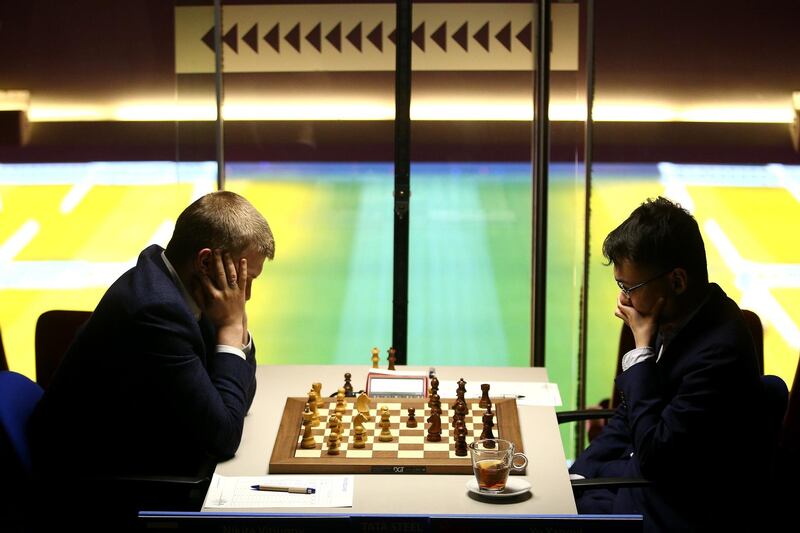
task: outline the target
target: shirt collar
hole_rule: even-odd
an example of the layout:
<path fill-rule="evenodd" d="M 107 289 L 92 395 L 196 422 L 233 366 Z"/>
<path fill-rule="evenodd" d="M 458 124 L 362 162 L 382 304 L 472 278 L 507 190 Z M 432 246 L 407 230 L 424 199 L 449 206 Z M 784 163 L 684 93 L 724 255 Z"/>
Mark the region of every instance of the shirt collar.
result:
<path fill-rule="evenodd" d="M 179 289 L 184 299 L 193 315 L 195 320 L 199 320 L 201 315 L 201 310 L 181 280 L 173 266 L 165 254 L 165 251 L 161 251 L 161 256 L 169 272 L 171 277 Z"/>

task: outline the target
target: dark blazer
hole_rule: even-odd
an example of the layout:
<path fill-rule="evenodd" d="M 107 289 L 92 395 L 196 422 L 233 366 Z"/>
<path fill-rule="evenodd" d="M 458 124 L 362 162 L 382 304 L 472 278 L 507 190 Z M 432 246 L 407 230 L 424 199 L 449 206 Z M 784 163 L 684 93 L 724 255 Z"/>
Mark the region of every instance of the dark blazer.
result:
<path fill-rule="evenodd" d="M 31 420 L 30 435 L 35 471 L 47 478 L 60 475 L 83 476 L 131 474 L 192 474 L 211 456 L 222 460 L 233 456 L 241 439 L 244 418 L 255 394 L 255 349 L 247 361 L 233 354 L 216 353 L 216 334 L 213 326 L 204 319 L 196 321 L 161 258 L 162 248 L 154 245 L 142 251 L 135 267 L 123 274 L 108 290 L 66 354 L 50 386 L 46 391 Z"/>
<path fill-rule="evenodd" d="M 586 477 L 643 476 L 656 483 L 648 488 L 619 490 L 613 502 L 613 513 L 644 514 L 646 531 L 675 531 L 717 529 L 721 524 L 743 520 L 743 515 L 753 510 L 758 483 L 766 473 L 765 432 L 761 429 L 762 389 L 753 343 L 738 307 L 717 285 L 711 284 L 709 297 L 698 311 L 665 348 L 659 362 L 654 358 L 635 365 L 617 377 L 616 384 L 621 393 L 621 402 L 609 424 L 576 461 L 569 471 Z"/>

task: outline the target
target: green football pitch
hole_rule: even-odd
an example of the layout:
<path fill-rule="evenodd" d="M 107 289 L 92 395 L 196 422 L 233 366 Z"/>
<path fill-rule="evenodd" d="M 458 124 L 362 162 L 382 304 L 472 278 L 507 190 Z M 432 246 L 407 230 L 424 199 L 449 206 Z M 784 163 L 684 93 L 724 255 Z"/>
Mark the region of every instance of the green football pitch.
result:
<path fill-rule="evenodd" d="M 369 364 L 372 346 L 385 350 L 390 346 L 392 324 L 393 176 L 390 164 L 260 164 L 230 164 L 227 168 L 228 188 L 246 196 L 267 216 L 276 238 L 276 256 L 256 283 L 248 308 L 249 324 L 257 342 L 260 364 Z M 134 262 L 139 251 L 150 243 L 166 244 L 179 211 L 197 196 L 214 189 L 215 165 L 208 163 L 149 163 L 0 165 L 0 328 L 11 368 L 34 377 L 33 336 L 37 316 L 50 309 L 92 309 L 110 283 Z M 526 366 L 530 360 L 531 168 L 523 164 L 419 164 L 412 167 L 408 352 L 410 365 L 447 365 Z M 652 165 L 597 165 L 592 188 L 587 399 L 591 404 L 610 394 L 620 322 L 612 314 L 618 289 L 599 252 L 603 237 L 645 198 L 664 194 L 694 212 L 704 233 L 711 276 L 743 307 L 758 312 L 765 324 L 765 367 L 791 384 L 800 346 L 800 248 L 794 244 L 800 229 L 800 168 L 781 166 Z M 570 164 L 552 166 L 549 203 L 546 363 L 550 379 L 558 384 L 565 409 L 574 406 L 583 246 L 583 179 Z"/>

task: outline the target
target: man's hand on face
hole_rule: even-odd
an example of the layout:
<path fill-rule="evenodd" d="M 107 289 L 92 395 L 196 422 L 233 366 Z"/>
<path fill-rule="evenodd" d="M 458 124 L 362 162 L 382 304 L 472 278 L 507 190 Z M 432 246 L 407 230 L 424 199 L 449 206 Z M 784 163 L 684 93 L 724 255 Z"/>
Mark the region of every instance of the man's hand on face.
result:
<path fill-rule="evenodd" d="M 621 292 L 618 297 L 617 306 L 615 311 L 615 315 L 624 321 L 631 329 L 634 336 L 636 347 L 639 348 L 654 345 L 655 338 L 658 331 L 660 315 L 665 303 L 665 298 L 661 297 L 657 300 L 652 309 L 647 312 L 639 312 L 631 305 L 631 301 Z"/>
<path fill-rule="evenodd" d="M 217 343 L 231 346 L 239 347 L 246 335 L 246 317 L 245 310 L 247 279 L 247 260 L 243 258 L 239 260 L 238 267 L 228 252 L 223 252 L 218 249 L 213 251 L 210 264 L 206 272 L 199 273 L 201 283 L 202 299 L 201 310 L 217 328 Z"/>

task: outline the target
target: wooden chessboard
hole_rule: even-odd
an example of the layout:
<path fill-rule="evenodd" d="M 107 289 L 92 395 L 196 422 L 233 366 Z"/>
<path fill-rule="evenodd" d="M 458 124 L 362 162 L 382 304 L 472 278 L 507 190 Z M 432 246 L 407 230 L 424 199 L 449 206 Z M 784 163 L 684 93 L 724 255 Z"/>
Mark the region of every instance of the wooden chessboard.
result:
<path fill-rule="evenodd" d="M 347 407 L 342 419 L 343 429 L 339 455 L 327 455 L 327 439 L 331 430 L 327 428 L 328 415 L 334 411 L 336 401 L 326 397 L 318 408 L 320 423 L 313 431 L 316 444 L 315 449 L 303 449 L 299 446 L 302 439 L 302 414 L 307 398 L 287 398 L 269 465 L 269 473 L 382 473 L 473 474 L 470 456 L 460 457 L 455 455 L 454 433 L 451 424 L 453 399 L 442 399 L 442 427 L 441 442 L 429 442 L 425 440 L 430 412 L 426 399 L 372 399 L 370 406 L 370 420 L 363 425 L 366 431 L 366 448 L 354 450 L 352 420 L 355 413 L 354 398 L 347 398 Z M 492 399 L 495 416 L 494 436 L 514 442 L 519 451 L 523 451 L 516 400 L 504 398 Z M 465 417 L 468 444 L 479 438 L 482 431 L 482 417 L 485 411 L 478 406 L 478 399 L 468 399 L 468 412 Z M 377 438 L 380 433 L 380 408 L 385 405 L 389 408 L 392 433 L 394 437 L 393 442 L 379 442 Z M 417 428 L 407 428 L 405 425 L 409 406 L 416 409 Z M 525 472 L 513 471 L 517 475 Z"/>

